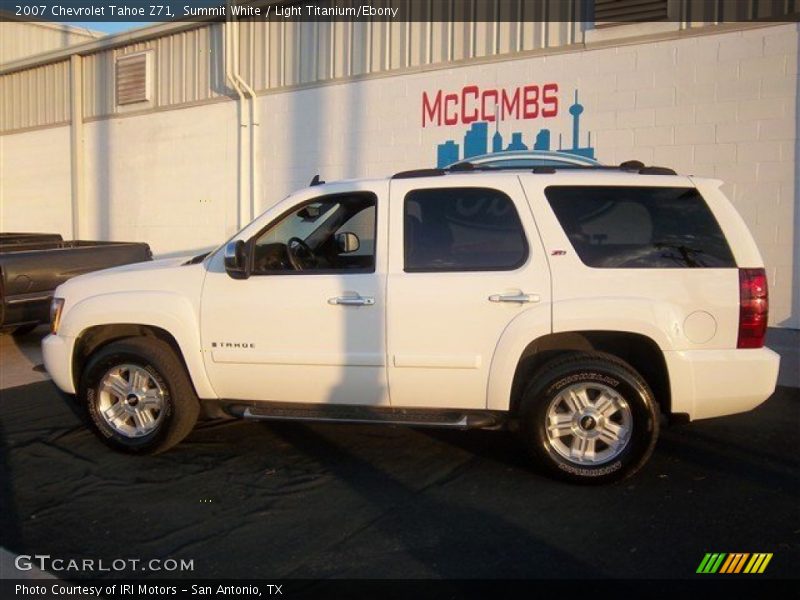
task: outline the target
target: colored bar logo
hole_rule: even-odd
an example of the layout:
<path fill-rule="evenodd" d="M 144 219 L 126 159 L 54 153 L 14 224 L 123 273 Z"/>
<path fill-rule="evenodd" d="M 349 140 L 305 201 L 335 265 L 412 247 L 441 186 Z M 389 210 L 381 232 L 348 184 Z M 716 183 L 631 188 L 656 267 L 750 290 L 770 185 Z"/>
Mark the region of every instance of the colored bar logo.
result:
<path fill-rule="evenodd" d="M 699 574 L 737 574 L 741 573 L 750 574 L 757 574 L 764 573 L 767 566 L 773 557 L 773 553 L 706 553 L 696 571 Z"/>

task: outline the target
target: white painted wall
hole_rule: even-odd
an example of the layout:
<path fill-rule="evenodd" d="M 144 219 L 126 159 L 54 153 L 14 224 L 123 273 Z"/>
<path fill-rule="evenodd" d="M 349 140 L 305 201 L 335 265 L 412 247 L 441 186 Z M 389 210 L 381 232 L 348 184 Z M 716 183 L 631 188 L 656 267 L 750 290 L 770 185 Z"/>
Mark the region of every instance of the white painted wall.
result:
<path fill-rule="evenodd" d="M 71 235 L 70 127 L 66 126 L 0 136 L 0 231 L 31 231 L 58 232 L 68 239 Z"/>
<path fill-rule="evenodd" d="M 259 164 L 262 181 L 257 206 L 262 210 L 309 181 L 316 172 L 326 179 L 385 175 L 408 168 L 435 165 L 437 144 L 449 139 L 461 140 L 467 126 L 421 128 L 421 92 L 456 90 L 467 84 L 498 88 L 553 81 L 559 83 L 560 115 L 551 121 L 502 122 L 501 134 L 523 129 L 527 144 L 538 127 L 550 127 L 554 146 L 562 132 L 565 145 L 572 140 L 568 110 L 575 88 L 581 93 L 583 136 L 589 130 L 600 162 L 615 163 L 629 159 L 676 168 L 679 172 L 723 178 L 726 191 L 752 230 L 769 268 L 772 325 L 800 328 L 800 247 L 797 150 L 798 24 L 783 24 L 748 30 L 455 67 L 260 96 Z M 225 102 L 86 123 L 86 189 L 91 223 L 88 236 L 148 241 L 159 254 L 193 250 L 219 243 L 236 228 L 237 122 L 235 103 Z M 69 225 L 68 128 L 28 132 L 3 137 L 2 229 L 61 230 L 56 224 Z M 51 201 L 54 211 L 42 210 Z"/>
<path fill-rule="evenodd" d="M 88 122 L 84 126 L 85 150 L 85 185 L 89 219 L 81 237 L 148 242 L 156 255 L 196 253 L 220 243 L 236 229 L 237 146 L 236 139 L 237 120 L 235 103 L 229 102 L 131 117 Z"/>
<path fill-rule="evenodd" d="M 554 146 L 562 132 L 565 146 L 571 138 L 571 122 L 567 111 L 575 88 L 585 109 L 581 119 L 582 136 L 590 129 L 599 161 L 613 165 L 629 159 L 676 168 L 679 172 L 724 179 L 723 189 L 749 224 L 766 262 L 770 284 L 772 325 L 799 328 L 800 324 L 800 245 L 797 144 L 798 134 L 798 24 L 784 24 L 750 30 L 499 62 L 311 89 L 262 97 L 261 160 L 265 181 L 261 207 L 267 207 L 292 190 L 305 186 L 316 172 L 326 179 L 383 175 L 410 168 L 436 165 L 436 145 L 452 138 L 460 143 L 467 126 L 421 128 L 421 96 L 423 91 L 458 90 L 466 84 L 497 88 L 556 81 L 560 89 L 560 115 L 554 120 L 501 123 L 500 133 L 524 130 L 526 144 L 541 126 L 551 128 Z"/>

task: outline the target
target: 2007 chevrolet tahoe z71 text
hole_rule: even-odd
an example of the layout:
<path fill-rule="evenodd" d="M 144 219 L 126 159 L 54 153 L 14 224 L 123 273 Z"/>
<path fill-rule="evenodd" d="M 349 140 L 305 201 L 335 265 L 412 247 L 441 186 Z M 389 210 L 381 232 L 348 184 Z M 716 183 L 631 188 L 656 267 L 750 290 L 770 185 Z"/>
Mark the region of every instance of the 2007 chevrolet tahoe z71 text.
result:
<path fill-rule="evenodd" d="M 452 169 L 403 172 L 387 179 L 348 181 L 310 186 L 273 206 L 217 250 L 187 262 L 173 259 L 121 267 L 72 279 L 56 289 L 51 334 L 42 342 L 46 367 L 58 387 L 85 403 L 93 428 L 112 447 L 133 452 L 159 452 L 179 443 L 192 429 L 202 408 L 245 418 L 362 422 L 470 428 L 515 429 L 532 456 L 554 474 L 573 481 L 600 482 L 622 479 L 641 467 L 655 448 L 660 414 L 685 421 L 749 411 L 770 396 L 775 387 L 780 357 L 763 346 L 767 320 L 767 285 L 761 256 L 745 224 L 720 190 L 720 181 L 676 175 L 668 169 L 632 165 L 615 168 Z"/>

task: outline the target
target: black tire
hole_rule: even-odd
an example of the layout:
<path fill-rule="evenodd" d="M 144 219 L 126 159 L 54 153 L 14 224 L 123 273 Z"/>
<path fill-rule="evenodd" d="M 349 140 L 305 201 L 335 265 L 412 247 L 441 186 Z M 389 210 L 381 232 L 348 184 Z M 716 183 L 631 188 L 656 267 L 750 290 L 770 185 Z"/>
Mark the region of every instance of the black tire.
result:
<path fill-rule="evenodd" d="M 567 481 L 586 484 L 601 484 L 622 480 L 636 473 L 648 460 L 654 449 L 659 429 L 658 407 L 651 390 L 643 378 L 629 365 L 616 357 L 601 353 L 574 352 L 552 360 L 535 373 L 524 394 L 519 409 L 519 432 L 525 445 L 533 458 L 554 476 Z M 623 399 L 629 410 L 621 410 L 607 416 L 595 414 L 581 416 L 582 411 L 563 410 L 569 403 L 563 393 L 569 389 L 580 390 L 582 385 L 588 386 L 587 395 L 595 394 L 594 401 L 599 401 L 600 395 L 609 388 L 617 396 Z M 574 449 L 573 442 L 583 436 L 590 437 L 605 430 L 604 419 L 619 426 L 624 413 L 630 426 L 623 428 L 627 432 L 626 441 L 619 444 L 618 451 L 603 439 L 595 439 L 591 448 L 600 449 L 592 460 L 566 457 L 563 451 Z M 562 434 L 552 441 L 547 430 L 548 416 L 551 406 L 572 422 L 562 426 L 564 431 L 576 431 L 579 435 Z M 608 460 L 603 460 L 602 453 L 607 450 Z M 594 411 L 593 403 L 586 411 Z"/>
<path fill-rule="evenodd" d="M 179 358 L 168 344 L 154 338 L 137 337 L 124 339 L 104 346 L 89 359 L 83 372 L 79 388 L 79 397 L 84 404 L 94 430 L 101 440 L 114 449 L 137 454 L 153 454 L 162 452 L 181 442 L 192 430 L 198 418 L 200 405 L 184 366 Z M 129 437 L 113 428 L 99 412 L 100 386 L 102 379 L 109 370 L 124 364 L 135 365 L 143 368 L 161 388 L 163 403 L 158 422 L 154 430 L 140 437 Z"/>

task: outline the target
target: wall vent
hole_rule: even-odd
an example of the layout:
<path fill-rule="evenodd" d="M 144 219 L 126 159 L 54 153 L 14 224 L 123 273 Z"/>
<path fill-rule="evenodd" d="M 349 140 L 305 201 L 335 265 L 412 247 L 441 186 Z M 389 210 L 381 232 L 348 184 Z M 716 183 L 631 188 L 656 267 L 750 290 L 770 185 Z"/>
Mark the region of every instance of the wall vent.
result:
<path fill-rule="evenodd" d="M 119 57 L 116 62 L 116 105 L 125 105 L 149 101 L 148 73 L 149 61 L 146 53 Z"/>
<path fill-rule="evenodd" d="M 638 22 L 668 20 L 668 0 L 594 0 L 594 15 L 595 27 L 599 28 Z"/>

